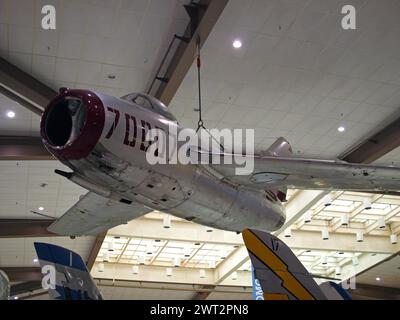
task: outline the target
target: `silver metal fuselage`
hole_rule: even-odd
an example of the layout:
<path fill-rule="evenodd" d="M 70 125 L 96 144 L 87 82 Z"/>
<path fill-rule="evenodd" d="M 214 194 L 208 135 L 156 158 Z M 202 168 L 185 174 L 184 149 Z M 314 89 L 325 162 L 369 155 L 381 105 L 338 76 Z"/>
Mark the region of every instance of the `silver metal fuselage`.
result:
<path fill-rule="evenodd" d="M 176 126 L 178 132 L 183 129 L 178 124 L 157 113 L 122 99 L 96 93 L 103 105 L 105 114 L 104 126 L 100 137 L 93 149 L 88 156 L 80 159 L 69 159 L 54 153 L 62 162 L 68 166 L 88 184 L 83 186 L 90 189 L 90 185 L 95 185 L 102 189 L 110 191 L 110 198 L 127 203 L 131 201 L 140 203 L 155 210 L 159 210 L 190 221 L 220 229 L 239 232 L 246 228 L 254 228 L 267 231 L 274 231 L 281 227 L 285 219 L 284 208 L 279 200 L 273 201 L 267 199 L 264 192 L 246 189 L 242 188 L 212 174 L 201 165 L 164 164 L 150 165 L 146 158 L 146 148 L 148 143 L 145 139 L 146 132 L 152 128 L 158 128 L 168 133 L 169 126 Z"/>

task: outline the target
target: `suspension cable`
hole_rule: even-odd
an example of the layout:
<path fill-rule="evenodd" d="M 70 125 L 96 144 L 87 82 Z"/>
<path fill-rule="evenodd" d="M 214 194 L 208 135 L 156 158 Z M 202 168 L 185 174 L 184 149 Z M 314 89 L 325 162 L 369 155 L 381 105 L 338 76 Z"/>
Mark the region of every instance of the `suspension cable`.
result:
<path fill-rule="evenodd" d="M 201 129 L 205 130 L 211 137 L 214 141 L 218 143 L 221 149 L 221 151 L 224 151 L 224 147 L 222 145 L 211 133 L 205 126 L 202 117 L 202 103 L 201 96 L 202 98 L 201 91 L 201 65 L 200 44 L 200 38 L 198 38 L 197 43 L 197 57 L 196 61 L 197 69 L 198 91 L 198 106 L 199 118 L 197 126 L 196 133 Z"/>

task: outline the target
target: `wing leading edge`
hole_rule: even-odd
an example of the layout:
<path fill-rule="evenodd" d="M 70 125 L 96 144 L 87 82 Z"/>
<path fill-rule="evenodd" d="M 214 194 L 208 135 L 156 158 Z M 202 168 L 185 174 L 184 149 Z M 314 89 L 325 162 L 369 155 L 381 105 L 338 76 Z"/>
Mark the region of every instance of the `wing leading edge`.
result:
<path fill-rule="evenodd" d="M 243 158 L 239 161 L 249 163 L 254 162 L 254 169 L 252 173 L 245 175 L 236 175 L 236 170 L 238 166 L 234 164 L 223 164 L 223 157 L 232 157 L 232 155 L 212 154 L 213 159 L 219 158 L 219 164 L 212 164 L 217 162 L 212 160 L 211 167 L 226 178 L 242 185 L 257 189 L 274 188 L 280 188 L 284 187 L 302 189 L 340 190 L 363 191 L 376 191 L 387 192 L 400 190 L 400 168 L 387 166 L 376 166 L 372 165 L 348 163 L 343 161 L 307 159 L 273 156 L 245 156 L 237 155 L 235 156 Z"/>
<path fill-rule="evenodd" d="M 49 226 L 48 230 L 57 234 L 70 236 L 95 235 L 118 225 L 125 223 L 133 219 L 141 216 L 153 210 L 136 203 L 126 204 L 117 202 L 113 200 L 103 197 L 92 192 L 89 192 L 84 196 L 61 217 Z"/>

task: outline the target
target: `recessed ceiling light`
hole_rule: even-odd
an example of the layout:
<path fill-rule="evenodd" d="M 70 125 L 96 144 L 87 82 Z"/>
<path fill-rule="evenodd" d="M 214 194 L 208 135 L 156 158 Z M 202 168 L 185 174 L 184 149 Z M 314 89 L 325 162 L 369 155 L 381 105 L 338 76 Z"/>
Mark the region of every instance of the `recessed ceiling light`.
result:
<path fill-rule="evenodd" d="M 8 111 L 7 113 L 7 117 L 10 118 L 14 118 L 15 116 L 15 112 L 11 111 Z"/>
<path fill-rule="evenodd" d="M 108 79 L 114 80 L 116 77 L 114 74 L 110 74 L 106 77 L 108 77 Z"/>
<path fill-rule="evenodd" d="M 16 296 L 15 295 L 14 300 L 18 300 L 18 296 Z"/>
<path fill-rule="evenodd" d="M 337 130 L 340 132 L 344 132 L 345 131 L 345 127 L 343 126 L 339 126 Z"/>
<path fill-rule="evenodd" d="M 43 211 L 44 209 L 44 207 L 40 206 L 38 209 L 38 210 Z"/>
<path fill-rule="evenodd" d="M 234 40 L 232 44 L 234 48 L 238 49 L 239 48 L 242 46 L 242 42 L 239 40 Z"/>
<path fill-rule="evenodd" d="M 37 263 L 38 261 L 37 257 L 36 259 L 35 257 L 33 260 L 34 263 Z"/>
<path fill-rule="evenodd" d="M 380 281 L 381 280 L 380 277 L 376 277 L 376 281 Z"/>

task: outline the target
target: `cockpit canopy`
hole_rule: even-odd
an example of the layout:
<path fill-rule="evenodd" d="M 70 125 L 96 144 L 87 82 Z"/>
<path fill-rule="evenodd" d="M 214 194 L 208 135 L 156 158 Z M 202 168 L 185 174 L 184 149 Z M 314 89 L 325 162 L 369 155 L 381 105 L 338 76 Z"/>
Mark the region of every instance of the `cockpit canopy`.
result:
<path fill-rule="evenodd" d="M 152 111 L 159 114 L 172 121 L 177 121 L 177 120 L 163 103 L 155 98 L 149 95 L 140 93 L 131 93 L 120 98 L 131 102 L 132 102 L 142 107 Z"/>

